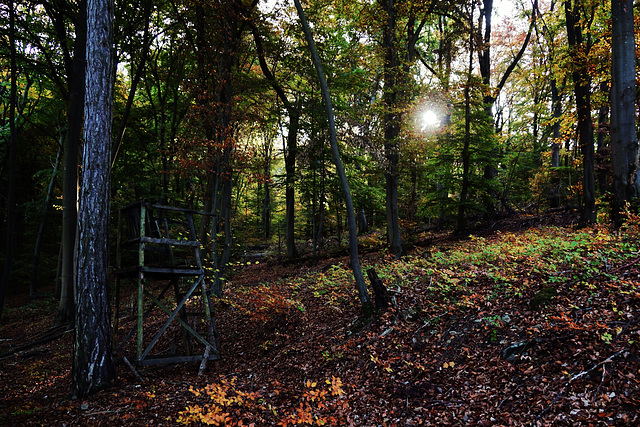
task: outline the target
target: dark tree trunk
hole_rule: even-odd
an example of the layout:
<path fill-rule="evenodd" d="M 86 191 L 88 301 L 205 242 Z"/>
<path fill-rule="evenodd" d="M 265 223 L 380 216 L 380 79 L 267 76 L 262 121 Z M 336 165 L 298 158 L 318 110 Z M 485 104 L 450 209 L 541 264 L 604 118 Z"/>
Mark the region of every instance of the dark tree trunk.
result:
<path fill-rule="evenodd" d="M 295 241 L 295 191 L 296 171 L 297 141 L 297 136 L 299 125 L 299 113 L 293 110 L 289 112 L 289 126 L 287 138 L 287 146 L 285 152 L 285 196 L 286 218 L 286 233 L 285 237 L 287 252 L 287 258 L 292 259 L 298 257 Z"/>
<path fill-rule="evenodd" d="M 473 31 L 473 21 L 471 17 L 470 22 L 471 27 L 469 41 L 469 61 L 467 73 L 467 83 L 464 90 L 465 114 L 465 131 L 463 148 L 461 154 L 461 158 L 463 167 L 462 176 L 462 182 L 459 205 L 458 207 L 457 230 L 458 233 L 463 233 L 466 228 L 466 218 L 465 214 L 467 202 L 470 183 L 470 153 L 471 131 L 471 122 L 470 89 L 472 81 L 473 59 L 474 50 Z"/>
<path fill-rule="evenodd" d="M 480 24 L 477 30 L 482 31 L 483 28 L 482 23 L 484 17 L 484 34 L 481 35 L 482 44 L 478 50 L 480 74 L 482 78 L 482 82 L 488 87 L 490 87 L 491 81 L 491 57 L 490 53 L 492 25 L 493 0 L 483 0 L 480 16 Z M 488 91 L 484 99 L 485 106 L 489 115 L 491 115 L 491 107 L 495 99 Z"/>
<path fill-rule="evenodd" d="M 287 138 L 287 146 L 284 148 L 285 156 L 285 238 L 288 259 L 298 258 L 298 254 L 295 244 L 295 187 L 297 147 L 297 137 L 300 119 L 299 106 L 293 105 L 269 68 L 265 58 L 265 54 L 258 28 L 253 23 L 249 23 L 256 45 L 260 67 L 264 75 L 270 83 L 287 111 L 289 116 L 289 124 Z"/>
<path fill-rule="evenodd" d="M 386 111 L 383 116 L 384 138 L 384 149 L 386 162 L 385 169 L 386 201 L 387 238 L 390 252 L 396 259 L 400 259 L 404 253 L 404 249 L 399 222 L 398 197 L 399 153 L 398 138 L 400 134 L 402 116 L 401 109 L 401 91 L 399 79 L 402 69 L 398 59 L 396 33 L 396 6 L 394 0 L 381 0 L 381 4 L 386 14 L 387 21 L 383 29 L 384 69 L 384 91 L 383 98 Z"/>
<path fill-rule="evenodd" d="M 9 151 L 9 172 L 7 202 L 5 261 L 0 286 L 0 318 L 1 318 L 4 306 L 6 293 L 9 284 L 13 261 L 14 243 L 15 215 L 15 182 L 16 160 L 16 137 L 15 114 L 16 108 L 17 86 L 16 50 L 15 33 L 15 6 L 12 0 L 9 5 L 10 11 L 9 27 L 10 47 L 10 101 L 9 121 L 10 128 Z"/>
<path fill-rule="evenodd" d="M 483 0 L 480 12 L 478 31 L 480 32 L 479 37 L 482 43 L 478 50 L 480 74 L 484 85 L 486 85 L 485 94 L 483 101 L 486 115 L 497 132 L 497 126 L 494 119 L 492 109 L 499 93 L 522 57 L 529 43 L 536 20 L 536 14 L 538 7 L 537 0 L 532 1 L 532 10 L 531 19 L 528 32 L 519 51 L 507 68 L 495 88 L 491 86 L 491 55 L 490 48 L 491 44 L 492 28 L 493 0 Z M 494 180 L 497 176 L 498 172 L 496 166 L 501 155 L 498 150 L 493 149 L 491 154 L 489 163 L 485 165 L 484 172 L 484 178 L 489 181 Z M 500 197 L 493 190 L 485 203 L 486 207 L 489 212 L 494 212 L 493 199 Z M 482 23 L 484 17 L 484 32 L 482 33 L 483 26 Z M 506 204 L 506 200 L 502 199 L 503 204 Z"/>
<path fill-rule="evenodd" d="M 109 298 L 110 160 L 113 107 L 113 0 L 87 0 L 87 51 L 83 168 L 78 227 L 79 235 L 79 245 L 77 263 L 77 280 L 74 352 L 72 379 L 73 395 L 84 397 L 110 385 L 115 373 L 111 357 L 111 334 Z"/>
<path fill-rule="evenodd" d="M 613 188 L 612 211 L 615 226 L 619 227 L 623 223 L 621 214 L 625 203 L 638 195 L 638 148 L 635 115 L 636 108 L 635 69 L 635 52 L 633 2 L 622 0 L 611 0 L 612 18 L 612 84 L 611 109 L 611 146 L 614 184 Z"/>
<path fill-rule="evenodd" d="M 142 50 L 139 64 L 132 80 L 123 115 L 112 151 L 112 157 L 111 166 L 114 166 L 124 136 L 128 120 L 138 85 L 146 68 L 146 63 L 151 42 L 150 37 L 150 20 L 153 3 L 151 0 L 146 0 L 144 6 L 143 17 L 144 25 L 142 46 Z M 167 174 L 165 173 L 162 178 L 166 182 Z M 129 37 L 134 37 L 134 34 L 129 34 Z M 166 165 L 163 165 L 164 169 L 166 172 Z M 166 187 L 166 183 L 163 188 Z"/>
<path fill-rule="evenodd" d="M 607 155 L 610 150 L 607 143 L 607 139 L 610 113 L 610 103 L 605 103 L 599 107 L 598 115 L 598 119 L 596 137 L 596 175 L 599 194 L 605 194 L 609 191 L 608 186 L 608 178 L 611 173 L 610 162 L 611 157 Z M 608 81 L 603 81 L 600 85 L 600 90 L 604 96 L 610 99 L 611 96 L 610 85 Z"/>
<path fill-rule="evenodd" d="M 271 186 L 269 182 L 265 180 L 263 192 L 264 192 L 262 203 L 262 210 L 261 221 L 262 235 L 264 240 L 267 241 L 271 238 Z M 269 177 L 270 175 L 270 169 L 269 171 Z"/>
<path fill-rule="evenodd" d="M 31 299 L 35 298 L 37 287 L 37 275 L 40 255 L 40 251 L 42 240 L 44 234 L 49 208 L 51 201 L 55 179 L 60 164 L 60 160 L 62 152 L 62 142 L 61 140 L 48 187 L 41 220 L 40 225 L 36 239 L 32 261 L 30 284 L 30 297 Z"/>
<path fill-rule="evenodd" d="M 364 208 L 360 208 L 358 212 L 357 220 L 358 226 L 358 231 L 360 234 L 364 234 L 368 232 L 369 230 L 368 224 L 366 218 L 366 214 Z"/>
<path fill-rule="evenodd" d="M 334 114 L 329 90 L 320 59 L 315 46 L 309 25 L 306 19 L 304 11 L 299 0 L 295 0 L 295 4 L 311 53 L 314 65 L 318 76 L 323 97 L 328 121 L 332 155 L 341 186 L 344 200 L 346 206 L 349 232 L 349 244 L 350 260 L 362 309 L 364 313 L 368 313 L 372 311 L 372 306 L 361 269 L 358 256 L 357 235 L 357 229 L 354 210 L 349 186 L 346 174 L 342 164 L 337 143 Z"/>
<path fill-rule="evenodd" d="M 561 135 L 560 130 L 560 122 L 562 111 L 561 100 L 556 79 L 551 79 L 552 111 L 554 119 L 552 131 L 553 140 L 551 150 L 551 169 L 560 167 L 560 139 Z M 561 179 L 558 171 L 552 171 L 550 199 L 550 204 L 551 208 L 557 208 L 560 204 L 560 191 Z"/>
<path fill-rule="evenodd" d="M 270 133 L 269 135 L 264 137 L 264 156 L 262 169 L 262 173 L 264 178 L 262 200 L 261 222 L 260 220 L 263 240 L 264 239 L 266 243 L 271 237 L 271 213 L 272 209 L 271 190 L 271 169 L 272 161 L 273 139 Z"/>
<path fill-rule="evenodd" d="M 74 305 L 74 260 L 76 243 L 78 187 L 78 161 L 82 127 L 84 100 L 85 74 L 86 30 L 86 0 L 80 0 L 79 5 L 78 16 L 76 22 L 76 37 L 74 47 L 74 55 L 71 67 L 71 73 L 68 77 L 69 98 L 67 108 L 67 131 L 64 142 L 63 171 L 63 204 L 62 252 L 61 292 L 60 301 L 56 322 L 61 324 L 72 322 L 75 310 Z"/>
<path fill-rule="evenodd" d="M 572 73 L 578 118 L 578 129 L 579 143 L 583 157 L 583 201 L 582 224 L 596 223 L 595 199 L 594 150 L 594 140 L 593 127 L 591 119 L 590 79 L 586 61 L 586 46 L 583 40 L 582 28 L 580 26 L 579 11 L 572 8 L 570 1 L 565 1 L 566 26 L 570 52 L 574 68 Z"/>

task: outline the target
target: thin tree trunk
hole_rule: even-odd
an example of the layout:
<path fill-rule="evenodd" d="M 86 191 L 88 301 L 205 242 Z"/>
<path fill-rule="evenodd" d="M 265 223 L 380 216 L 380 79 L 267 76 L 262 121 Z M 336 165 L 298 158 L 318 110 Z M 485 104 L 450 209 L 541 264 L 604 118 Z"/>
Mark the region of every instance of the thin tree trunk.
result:
<path fill-rule="evenodd" d="M 312 34 L 303 9 L 300 0 L 295 0 L 295 5 L 298 12 L 311 53 L 314 65 L 319 79 L 325 106 L 328 121 L 332 155 L 338 176 L 340 181 L 347 212 L 349 235 L 350 260 L 362 308 L 364 313 L 370 313 L 372 310 L 372 306 L 361 269 L 358 256 L 357 235 L 357 229 L 354 210 L 349 186 L 345 171 L 341 161 L 337 141 L 332 103 L 328 86 L 317 50 L 316 49 Z"/>
<path fill-rule="evenodd" d="M 295 168 L 297 152 L 297 136 L 299 125 L 299 113 L 291 111 L 289 115 L 289 128 L 287 138 L 287 146 L 285 152 L 285 181 L 286 233 L 285 237 L 287 252 L 288 259 L 298 258 L 298 254 L 295 243 L 295 179 L 296 177 Z"/>
<path fill-rule="evenodd" d="M 551 162 L 552 172 L 550 202 L 551 208 L 557 208 L 560 204 L 560 183 L 561 181 L 559 172 L 556 170 L 552 170 L 560 167 L 560 139 L 561 135 L 560 130 L 560 121 L 562 112 L 561 101 L 556 79 L 551 79 L 552 110 L 554 121 L 552 130 L 553 140 L 551 150 Z"/>
<path fill-rule="evenodd" d="M 30 284 L 30 298 L 34 299 L 37 291 L 37 277 L 40 254 L 40 250 L 45 228 L 55 180 L 60 163 L 62 151 L 62 145 L 63 141 L 61 136 L 59 147 L 48 187 L 42 216 L 38 233 L 36 239 L 32 261 Z"/>
<path fill-rule="evenodd" d="M 466 227 L 466 208 L 470 183 L 469 175 L 470 171 L 470 153 L 471 131 L 471 121 L 470 90 L 472 81 L 471 76 L 473 65 L 474 44 L 473 37 L 473 15 L 471 12 L 469 21 L 470 25 L 469 48 L 469 61 L 467 73 L 467 82 L 464 91 L 465 113 L 465 128 L 464 143 L 461 155 L 463 168 L 462 175 L 462 183 L 458 210 L 457 227 L 457 232 L 461 233 L 465 231 Z"/>
<path fill-rule="evenodd" d="M 596 173 L 597 177 L 598 189 L 600 194 L 605 194 L 609 191 L 608 189 L 609 163 L 611 158 L 607 154 L 608 149 L 607 144 L 607 128 L 610 118 L 610 103 L 605 103 L 600 106 L 598 113 L 598 116 L 596 144 L 596 165 L 597 169 Z M 609 100 L 611 96 L 610 85 L 608 81 L 603 81 L 600 85 L 600 90 Z"/>
<path fill-rule="evenodd" d="M 263 173 L 264 177 L 262 205 L 261 225 L 262 231 L 262 236 L 266 243 L 271 237 L 271 185 L 270 183 L 271 175 L 272 153 L 273 141 L 270 133 L 269 136 L 265 136 L 264 157 Z"/>
<path fill-rule="evenodd" d="M 295 242 L 295 188 L 296 168 L 297 146 L 297 136 L 299 128 L 300 115 L 298 106 L 291 104 L 284 90 L 279 84 L 267 64 L 261 37 L 257 28 L 253 23 L 249 23 L 256 45 L 259 63 L 262 71 L 283 104 L 289 115 L 289 124 L 286 142 L 286 147 L 284 147 L 285 167 L 285 239 L 288 259 L 298 258 L 298 254 Z"/>
<path fill-rule="evenodd" d="M 113 167 L 115 163 L 125 133 L 126 127 L 137 89 L 137 87 L 142 77 L 146 67 L 146 63 L 151 42 L 150 41 L 150 34 L 149 27 L 150 19 L 153 2 L 150 0 L 146 0 L 144 7 L 144 20 L 145 24 L 144 29 L 142 52 L 141 54 L 140 63 L 132 80 L 123 115 L 112 151 L 112 156 L 111 167 Z M 166 182 L 166 174 L 163 174 L 163 178 Z"/>
<path fill-rule="evenodd" d="M 79 232 L 78 267 L 78 283 L 76 295 L 76 306 L 74 351 L 72 377 L 73 394 L 79 397 L 85 397 L 107 387 L 115 376 L 115 371 L 111 356 L 111 333 L 109 299 L 109 260 L 111 135 L 113 111 L 113 5 L 112 0 L 87 0 L 87 51 L 83 168 L 78 227 Z"/>

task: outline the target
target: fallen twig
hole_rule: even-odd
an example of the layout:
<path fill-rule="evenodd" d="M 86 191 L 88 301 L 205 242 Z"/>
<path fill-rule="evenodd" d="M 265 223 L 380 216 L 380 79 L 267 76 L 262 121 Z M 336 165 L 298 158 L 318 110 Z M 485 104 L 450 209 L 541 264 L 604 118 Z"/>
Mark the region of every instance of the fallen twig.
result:
<path fill-rule="evenodd" d="M 45 332 L 44 336 L 32 342 L 16 348 L 11 350 L 5 351 L 5 353 L 0 354 L 0 360 L 17 355 L 22 352 L 36 346 L 48 343 L 62 337 L 66 334 L 75 330 L 76 329 L 67 329 L 52 335 L 48 335 L 57 330 L 56 328 Z"/>
<path fill-rule="evenodd" d="M 105 414 L 118 413 L 122 411 L 122 409 L 117 409 L 113 410 L 97 411 L 85 413 L 82 415 L 87 416 L 101 415 Z"/>
<path fill-rule="evenodd" d="M 623 269 L 625 269 L 639 262 L 640 262 L 640 257 L 637 258 L 629 263 L 616 268 L 609 272 L 609 274 L 612 274 L 617 272 Z"/>
<path fill-rule="evenodd" d="M 627 322 L 626 324 L 615 337 L 612 338 L 612 342 L 616 341 L 619 337 L 626 333 L 630 326 L 636 323 L 640 320 L 640 315 L 636 315 L 636 316 Z"/>
<path fill-rule="evenodd" d="M 572 376 L 566 383 L 562 388 L 556 395 L 546 408 L 541 411 L 536 417 L 536 420 L 550 410 L 553 406 L 560 398 L 568 386 L 574 381 L 592 372 L 604 364 L 608 363 L 616 357 L 623 353 L 627 351 L 627 349 L 622 349 L 610 356 L 606 359 L 594 365 L 589 369 L 578 374 Z"/>

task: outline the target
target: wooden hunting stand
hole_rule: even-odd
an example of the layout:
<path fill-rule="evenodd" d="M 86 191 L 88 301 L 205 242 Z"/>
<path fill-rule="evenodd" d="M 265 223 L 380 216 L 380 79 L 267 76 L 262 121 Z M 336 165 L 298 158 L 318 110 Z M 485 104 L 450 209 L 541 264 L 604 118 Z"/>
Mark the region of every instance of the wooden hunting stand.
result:
<path fill-rule="evenodd" d="M 144 201 L 137 201 L 119 209 L 115 275 L 116 279 L 113 329 L 114 345 L 114 357 L 141 366 L 196 361 L 216 360 L 220 358 L 217 336 L 202 260 L 202 245 L 197 237 L 195 217 L 202 222 L 207 213 L 155 204 Z M 134 288 L 129 287 L 129 309 L 122 303 L 124 283 L 133 284 Z M 144 336 L 153 328 L 156 332 L 150 340 Z M 182 341 L 184 351 L 178 352 L 176 343 Z M 165 294 L 173 287 L 173 297 Z M 135 347 L 130 339 L 135 335 Z M 197 352 L 195 347 L 200 347 L 203 352 Z"/>

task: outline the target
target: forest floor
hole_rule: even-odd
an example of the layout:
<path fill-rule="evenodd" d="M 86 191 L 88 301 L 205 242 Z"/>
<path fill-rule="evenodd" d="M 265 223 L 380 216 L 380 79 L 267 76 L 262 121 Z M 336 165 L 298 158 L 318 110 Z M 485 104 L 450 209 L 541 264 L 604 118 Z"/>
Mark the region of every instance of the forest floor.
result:
<path fill-rule="evenodd" d="M 112 387 L 84 400 L 70 397 L 72 334 L 59 331 L 59 339 L 22 349 L 23 344 L 37 340 L 53 321 L 56 305 L 52 298 L 29 302 L 25 295 L 10 295 L 0 331 L 0 425 L 170 425 L 191 424 L 276 426 L 281 425 L 401 426 L 428 425 L 640 425 L 640 251 L 640 220 L 632 216 L 626 229 L 616 234 L 602 227 L 579 229 L 568 223 L 566 213 L 514 219 L 487 226 L 462 239 L 445 233 L 425 232 L 411 236 L 415 244 L 404 259 L 395 262 L 385 251 L 368 251 L 362 258 L 363 269 L 374 267 L 393 298 L 395 306 L 369 319 L 362 319 L 347 257 L 324 258 L 313 268 L 308 261 L 288 263 L 278 259 L 245 260 L 243 269 L 230 279 L 223 298 L 214 302 L 223 359 L 210 363 L 200 377 L 198 362 L 143 369 L 141 383 L 125 365 L 117 366 L 117 378 Z M 376 248 L 380 238 L 372 235 L 360 242 Z"/>

